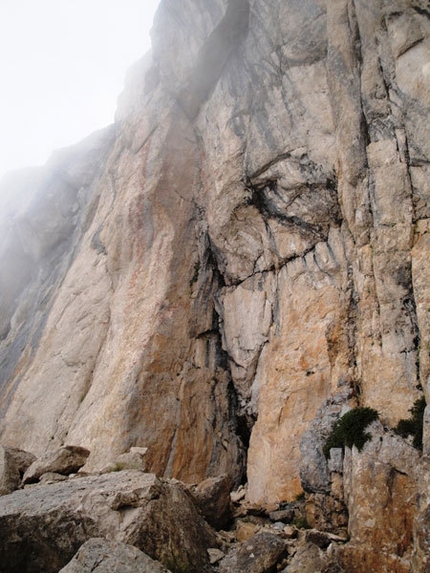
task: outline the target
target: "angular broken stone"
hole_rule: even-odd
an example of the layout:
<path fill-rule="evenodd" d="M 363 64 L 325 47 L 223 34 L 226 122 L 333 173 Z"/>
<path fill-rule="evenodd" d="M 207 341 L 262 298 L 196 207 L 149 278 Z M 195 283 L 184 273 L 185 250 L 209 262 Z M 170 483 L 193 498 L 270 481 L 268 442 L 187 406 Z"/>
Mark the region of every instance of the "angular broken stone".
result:
<path fill-rule="evenodd" d="M 247 489 L 242 486 L 240 486 L 237 491 L 232 491 L 230 494 L 231 501 L 234 503 L 237 503 L 245 498 L 246 494 L 246 490 Z"/>
<path fill-rule="evenodd" d="M 100 473 L 108 473 L 114 471 L 131 470 L 135 469 L 138 470 L 145 471 L 146 467 L 144 458 L 149 448 L 137 447 L 132 447 L 129 451 L 119 455 L 116 459 L 105 466 L 100 471 Z"/>
<path fill-rule="evenodd" d="M 0 496 L 11 493 L 20 487 L 23 474 L 36 459 L 34 455 L 28 452 L 22 450 L 0 446 Z"/>
<path fill-rule="evenodd" d="M 33 483 L 37 482 L 42 475 L 46 473 L 55 473 L 64 475 L 68 475 L 77 472 L 80 468 L 84 466 L 90 453 L 86 448 L 75 446 L 64 446 L 59 449 L 48 453 L 44 456 L 34 461 L 25 473 L 23 479 L 23 484 Z"/>
<path fill-rule="evenodd" d="M 269 517 L 271 521 L 275 522 L 279 521 L 280 522 L 289 523 L 293 520 L 295 516 L 295 512 L 293 508 L 289 508 L 289 509 L 280 510 L 272 512 L 269 513 Z"/>
<path fill-rule="evenodd" d="M 155 561 L 135 547 L 130 545 L 114 541 L 110 541 L 100 538 L 93 538 L 84 543 L 75 556 L 59 573 L 169 573 L 169 571 L 159 563 Z"/>
<path fill-rule="evenodd" d="M 219 573 L 265 573 L 272 570 L 279 563 L 280 563 L 287 552 L 287 547 L 286 542 L 276 535 L 266 532 L 260 532 L 249 539 L 238 548 L 232 551 L 226 558 L 221 561 L 219 568 Z"/>
<path fill-rule="evenodd" d="M 304 537 L 307 542 L 312 543 L 316 545 L 321 549 L 325 549 L 329 546 L 332 541 L 332 537 L 327 533 L 319 531 L 315 529 L 310 529 L 305 531 Z"/>
<path fill-rule="evenodd" d="M 85 477 L 47 485 L 38 484 L 0 498 L 0 572 L 5 573 L 19 573 L 23 571 L 56 573 L 69 562 L 81 546 L 90 538 L 101 537 L 133 545 L 173 571 L 183 569 L 190 573 L 199 573 L 210 571 L 209 559 L 205 549 L 217 546 L 215 533 L 203 519 L 191 499 L 179 485 L 164 483 L 154 475 L 136 471 L 125 471 Z"/>
<path fill-rule="evenodd" d="M 224 553 L 220 550 L 216 548 L 208 548 L 207 551 L 211 565 L 218 563 L 219 561 L 225 557 L 225 553 Z"/>
<path fill-rule="evenodd" d="M 231 478 L 226 475 L 215 478 L 209 478 L 205 480 L 192 489 L 191 492 L 198 506 L 202 512 L 208 523 L 217 529 L 221 529 L 226 527 L 231 519 L 230 496 L 230 492 L 232 485 Z"/>
<path fill-rule="evenodd" d="M 287 525 L 283 527 L 283 532 L 282 536 L 286 539 L 291 539 L 296 538 L 298 534 L 298 530 L 295 526 L 291 525 Z"/>
<path fill-rule="evenodd" d="M 241 520 L 237 520 L 236 525 L 236 538 L 238 542 L 244 542 L 256 534 L 261 528 L 257 524 Z"/>
<path fill-rule="evenodd" d="M 342 573 L 342 569 L 337 561 L 335 556 L 329 556 L 322 551 L 319 547 L 312 543 L 308 542 L 303 542 L 298 546 L 297 550 L 285 571 L 287 573 L 314 573 L 323 571 L 329 573 Z"/>
<path fill-rule="evenodd" d="M 41 484 L 56 483 L 54 482 L 64 481 L 68 479 L 68 476 L 61 474 L 53 472 L 49 472 L 45 473 L 40 477 L 39 481 Z"/>

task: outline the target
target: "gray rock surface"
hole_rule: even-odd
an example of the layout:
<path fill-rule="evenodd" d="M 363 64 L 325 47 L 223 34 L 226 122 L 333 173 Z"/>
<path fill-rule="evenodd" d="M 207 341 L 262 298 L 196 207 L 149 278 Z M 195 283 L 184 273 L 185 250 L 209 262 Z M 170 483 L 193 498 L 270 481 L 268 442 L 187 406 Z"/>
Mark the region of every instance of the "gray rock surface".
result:
<path fill-rule="evenodd" d="M 232 486 L 232 479 L 227 475 L 214 478 L 208 478 L 190 490 L 197 505 L 208 523 L 218 530 L 227 527 L 231 519 L 230 494 Z"/>
<path fill-rule="evenodd" d="M 80 468 L 84 466 L 90 453 L 87 449 L 79 446 L 65 446 L 57 450 L 52 451 L 37 459 L 28 467 L 23 477 L 23 485 L 27 484 L 37 482 L 42 475 L 46 473 L 55 473 L 63 475 L 68 475 L 77 472 Z"/>
<path fill-rule="evenodd" d="M 300 471 L 301 482 L 305 490 L 311 493 L 326 493 L 330 491 L 331 487 L 331 482 L 329 462 L 327 461 L 323 452 L 324 445 L 330 434 L 334 424 L 338 419 L 349 410 L 351 406 L 354 402 L 350 388 L 343 391 L 333 396 L 322 405 L 309 428 L 303 435 L 300 445 L 301 456 Z"/>
<path fill-rule="evenodd" d="M 27 469 L 36 459 L 34 455 L 28 452 L 11 448 L 0 446 L 0 496 L 11 493 L 20 487 L 22 482 L 22 478 Z"/>
<path fill-rule="evenodd" d="M 123 543 L 97 538 L 89 540 L 81 546 L 75 557 L 58 573 L 169 573 L 167 569 L 146 555 L 135 547 Z"/>
<path fill-rule="evenodd" d="M 272 533 L 260 532 L 250 538 L 236 550 L 234 550 L 220 562 L 219 569 L 219 573 L 264 573 L 276 569 L 276 564 L 281 563 L 287 552 L 285 541 Z"/>
<path fill-rule="evenodd" d="M 428 559 L 424 558 L 419 563 L 413 559 L 413 554 L 424 555 L 430 541 L 430 533 L 426 527 L 418 526 L 419 533 L 414 544 L 414 530 L 418 525 L 419 519 L 429 512 L 428 465 L 415 448 L 398 436 L 384 430 L 380 422 L 376 421 L 367 427 L 372 439 L 366 443 L 361 453 L 354 447 L 345 451 L 344 470 L 344 493 L 349 515 L 348 532 L 351 540 L 339 551 L 340 560 L 346 571 L 352 569 L 358 573 L 365 573 L 370 570 L 379 571 L 396 570 L 400 573 L 418 572 L 424 573 L 428 567 Z"/>
<path fill-rule="evenodd" d="M 153 475 L 135 471 L 126 471 L 101 475 L 70 479 L 63 482 L 46 485 L 35 485 L 0 498 L 0 570 L 5 573 L 39 572 L 56 573 L 70 561 L 81 545 L 91 538 L 102 537 L 136 546 L 152 558 L 163 563 L 174 573 L 179 573 L 185 569 L 191 573 L 200 573 L 208 570 L 209 562 L 206 549 L 217 546 L 214 533 L 204 521 L 190 499 L 180 486 L 161 482 Z"/>
<path fill-rule="evenodd" d="M 342 506 L 351 473 L 330 472 L 321 454 L 322 439 L 340 404 L 325 416 L 321 410 L 347 388 L 351 394 L 345 404 L 375 407 L 384 426 L 393 428 L 422 394 L 430 404 L 430 265 L 429 8 L 426 0 L 212 0 L 162 0 L 154 25 L 152 54 L 134 66 L 121 99 L 115 126 L 54 157 L 46 169 L 23 173 L 22 180 L 5 182 L 9 199 L 19 188 L 23 201 L 12 200 L 0 227 L 0 432 L 1 443 L 41 455 L 72 442 L 91 451 L 85 470 L 96 472 L 134 447 L 147 447 L 145 467 L 158 475 L 196 485 L 209 477 L 227 474 L 237 488 L 247 476 L 247 498 L 251 506 L 269 507 L 294 500 L 306 487 L 311 518 L 328 528 L 346 528 L 348 515 Z M 348 524 L 362 544 L 350 545 L 349 569 L 359 573 L 363 554 L 372 555 L 374 537 L 399 568 L 421 573 L 428 544 L 425 523 L 428 501 L 427 479 L 412 479 L 409 467 L 401 478 L 393 465 L 380 466 L 376 448 L 369 458 L 356 458 L 350 477 L 364 510 L 350 512 Z M 377 468 L 373 495 L 375 520 L 370 522 L 364 494 L 372 466 Z M 396 507 L 404 508 L 410 533 L 399 546 Z M 385 503 L 390 483 L 384 470 L 392 468 L 396 502 Z M 392 524 L 373 531 L 366 523 Z M 420 503 L 410 503 L 409 484 Z"/>
<path fill-rule="evenodd" d="M 289 565 L 281 573 L 344 573 L 344 571 L 336 561 L 336 559 L 329 556 L 321 549 L 316 545 L 311 542 L 304 541 L 299 546 Z"/>

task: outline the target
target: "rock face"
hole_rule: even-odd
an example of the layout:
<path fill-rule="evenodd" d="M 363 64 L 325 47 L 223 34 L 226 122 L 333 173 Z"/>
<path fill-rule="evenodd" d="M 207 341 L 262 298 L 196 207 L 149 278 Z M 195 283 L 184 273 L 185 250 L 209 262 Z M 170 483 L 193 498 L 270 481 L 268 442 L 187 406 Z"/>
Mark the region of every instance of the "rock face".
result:
<path fill-rule="evenodd" d="M 162 0 L 153 28 L 153 53 L 134 66 L 119 104 L 115 126 L 54 157 L 45 170 L 2 183 L 9 195 L 17 188 L 24 198 L 19 207 L 9 201 L 9 219 L 2 225 L 0 290 L 1 442 L 40 455 L 70 442 L 91 450 L 86 470 L 104 468 L 133 447 L 146 448 L 145 467 L 151 472 L 193 483 L 226 474 L 236 486 L 247 477 L 249 503 L 265 505 L 293 500 L 305 487 L 313 497 L 313 514 L 342 515 L 335 527 L 347 527 L 349 495 L 340 476 L 333 496 L 333 480 L 321 453 L 322 437 L 341 410 L 358 405 L 376 408 L 384 425 L 393 427 L 423 394 L 430 403 L 429 196 L 430 24 L 428 3 L 423 0 L 306 0 L 298 3 L 279 0 L 185 0 L 179 4 Z M 400 548 L 418 572 L 419 557 L 428 545 L 422 526 L 429 507 L 422 479 L 410 486 L 421 501 L 411 513 L 413 554 Z M 387 494 L 385 477 L 381 478 L 381 498 Z M 353 464 L 352 475 L 368 475 Z M 399 507 L 407 505 L 408 492 Z"/>

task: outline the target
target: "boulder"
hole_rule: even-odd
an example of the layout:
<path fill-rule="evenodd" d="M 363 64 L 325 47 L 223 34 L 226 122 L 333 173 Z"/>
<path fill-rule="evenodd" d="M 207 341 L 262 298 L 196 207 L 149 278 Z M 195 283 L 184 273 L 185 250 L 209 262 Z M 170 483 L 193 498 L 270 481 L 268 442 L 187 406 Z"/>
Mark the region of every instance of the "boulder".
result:
<path fill-rule="evenodd" d="M 72 478 L 65 481 L 47 485 L 37 484 L 0 498 L 0 572 L 5 573 L 56 573 L 69 562 L 81 546 L 90 538 L 101 537 L 133 545 L 161 563 L 174 573 L 202 573 L 210 570 L 209 560 L 206 549 L 217 546 L 215 534 L 203 519 L 190 498 L 179 485 L 160 481 L 155 475 L 132 470 L 107 474 Z"/>
<path fill-rule="evenodd" d="M 230 494 L 230 498 L 232 503 L 238 503 L 245 498 L 247 489 L 242 485 L 236 490 L 231 492 Z"/>
<path fill-rule="evenodd" d="M 274 522 L 280 522 L 289 523 L 294 520 L 295 514 L 294 508 L 289 508 L 287 509 L 279 510 L 272 512 L 269 513 L 270 520 Z"/>
<path fill-rule="evenodd" d="M 268 532 L 260 532 L 252 537 L 238 548 L 232 551 L 226 558 L 221 561 L 219 568 L 219 573 L 264 573 L 275 568 L 277 564 L 281 563 L 287 552 L 287 544 L 278 536 Z"/>
<path fill-rule="evenodd" d="M 193 496 L 197 505 L 203 514 L 208 523 L 217 529 L 225 528 L 228 524 L 231 518 L 230 493 L 232 486 L 232 482 L 229 476 L 225 475 L 214 478 L 208 478 L 191 490 Z"/>
<path fill-rule="evenodd" d="M 27 468 L 37 459 L 33 454 L 17 449 L 0 446 L 0 495 L 5 495 L 10 493 L 19 488 L 21 484 L 21 479 Z"/>
<path fill-rule="evenodd" d="M 216 548 L 210 548 L 207 550 L 210 562 L 213 565 L 217 563 L 222 559 L 225 557 L 225 553 L 220 550 Z"/>
<path fill-rule="evenodd" d="M 260 526 L 254 523 L 248 521 L 244 521 L 239 518 L 236 522 L 236 538 L 238 542 L 242 543 L 246 541 L 258 533 L 261 528 Z"/>
<path fill-rule="evenodd" d="M 307 542 L 312 543 L 321 549 L 326 549 L 332 543 L 332 538 L 329 533 L 323 532 L 315 529 L 311 529 L 305 531 L 304 537 Z"/>
<path fill-rule="evenodd" d="M 298 548 L 288 567 L 281 573 L 342 573 L 342 569 L 338 564 L 335 556 L 329 556 L 316 545 L 310 542 L 303 542 Z"/>
<path fill-rule="evenodd" d="M 122 454 L 117 457 L 114 461 L 110 463 L 100 470 L 100 473 L 108 473 L 112 471 L 130 470 L 135 469 L 145 471 L 146 467 L 144 458 L 149 448 L 137 447 L 132 447 L 129 451 Z"/>
<path fill-rule="evenodd" d="M 155 561 L 135 547 L 127 544 L 98 538 L 93 538 L 86 542 L 79 550 L 75 556 L 65 567 L 61 569 L 60 573 L 168 573 L 168 570 L 159 563 Z"/>
<path fill-rule="evenodd" d="M 76 472 L 85 464 L 90 453 L 87 449 L 77 446 L 63 446 L 57 450 L 50 452 L 34 461 L 25 473 L 23 479 L 23 484 L 36 483 L 44 473 L 55 473 L 63 475 L 68 475 Z"/>
<path fill-rule="evenodd" d="M 40 478 L 39 482 L 42 484 L 46 484 L 51 483 L 62 481 L 69 479 L 69 476 L 53 472 L 48 472 L 43 474 Z"/>

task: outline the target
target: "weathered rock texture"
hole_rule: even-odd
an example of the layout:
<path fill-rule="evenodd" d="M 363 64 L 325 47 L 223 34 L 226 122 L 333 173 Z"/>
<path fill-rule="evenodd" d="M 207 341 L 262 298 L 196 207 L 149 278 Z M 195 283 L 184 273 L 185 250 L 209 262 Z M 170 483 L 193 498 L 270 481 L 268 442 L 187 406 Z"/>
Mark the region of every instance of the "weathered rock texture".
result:
<path fill-rule="evenodd" d="M 153 560 L 133 546 L 117 542 L 107 541 L 103 539 L 94 538 L 86 542 L 80 549 L 76 555 L 69 564 L 60 571 L 60 573 L 169 573 L 169 571 L 160 564 Z"/>
<path fill-rule="evenodd" d="M 302 456 L 300 446 L 323 406 L 342 393 L 345 408 L 358 404 L 377 408 L 384 424 L 395 425 L 423 393 L 430 402 L 429 256 L 430 92 L 430 9 L 426 0 L 305 0 L 297 3 L 280 0 L 186 0 L 180 3 L 162 0 L 153 29 L 153 52 L 133 68 L 120 101 L 115 126 L 55 158 L 34 184 L 27 179 L 3 184 L 23 188 L 26 199 L 7 224 L 1 244 L 1 442 L 39 454 L 70 442 L 91 450 L 87 470 L 102 468 L 132 447 L 148 447 L 145 463 L 148 470 L 194 483 L 226 473 L 237 484 L 247 476 L 249 502 L 266 505 L 292 499 L 302 490 L 299 471 Z M 329 487 L 329 475 L 315 448 L 310 460 L 321 481 L 321 494 Z M 301 450 L 309 453 L 313 447 L 308 441 Z"/>
<path fill-rule="evenodd" d="M 28 467 L 23 477 L 23 484 L 25 484 L 37 482 L 42 475 L 48 473 L 56 473 L 62 475 L 69 475 L 78 471 L 85 464 L 90 452 L 84 448 L 73 446 L 65 446 L 57 450 L 55 450 L 36 460 Z"/>
<path fill-rule="evenodd" d="M 185 571 L 192 573 L 207 571 L 210 563 L 205 549 L 216 546 L 215 534 L 204 521 L 188 496 L 179 485 L 163 483 L 153 475 L 135 471 L 127 471 L 80 478 L 50 485 L 36 485 L 0 498 L 0 567 L 5 573 L 38 572 L 56 573 L 69 562 L 80 547 L 91 538 L 101 537 L 135 546 L 152 558 L 163 563 L 175 573 Z"/>
<path fill-rule="evenodd" d="M 279 537 L 271 533 L 263 532 L 257 534 L 250 538 L 240 547 L 226 558 L 222 560 L 219 569 L 219 573 L 263 573 L 276 569 L 276 565 L 281 561 L 282 556 L 286 555 L 287 551 L 285 542 Z"/>
<path fill-rule="evenodd" d="M 0 447 L 0 496 L 11 493 L 21 486 L 23 476 L 29 467 L 32 465 L 36 458 L 33 454 L 20 450 L 9 448 Z"/>

